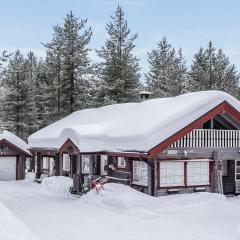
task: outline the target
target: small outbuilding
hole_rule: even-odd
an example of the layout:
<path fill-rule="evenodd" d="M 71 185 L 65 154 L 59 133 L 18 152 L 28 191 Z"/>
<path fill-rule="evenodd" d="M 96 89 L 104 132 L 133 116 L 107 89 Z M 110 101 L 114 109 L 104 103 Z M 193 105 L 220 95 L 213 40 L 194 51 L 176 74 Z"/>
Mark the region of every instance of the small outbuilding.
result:
<path fill-rule="evenodd" d="M 15 135 L 8 131 L 4 130 L 4 131 L 0 133 L 0 181 L 15 180 L 20 180 L 25 178 L 25 166 L 26 159 L 31 157 L 31 153 L 28 151 L 28 147 L 27 143 Z"/>

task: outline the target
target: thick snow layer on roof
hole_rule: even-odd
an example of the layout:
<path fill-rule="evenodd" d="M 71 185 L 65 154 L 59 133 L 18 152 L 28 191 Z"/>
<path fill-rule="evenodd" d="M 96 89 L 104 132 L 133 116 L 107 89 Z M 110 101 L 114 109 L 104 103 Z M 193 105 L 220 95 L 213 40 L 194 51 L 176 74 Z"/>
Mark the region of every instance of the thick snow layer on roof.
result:
<path fill-rule="evenodd" d="M 21 139 L 15 135 L 10 132 L 6 130 L 4 130 L 3 133 L 0 133 L 0 140 L 3 140 L 4 139 L 13 144 L 20 149 L 25 152 L 29 154 L 31 153 L 28 150 L 28 146 L 26 142 L 25 142 Z"/>
<path fill-rule="evenodd" d="M 103 151 L 137 151 L 146 152 L 180 130 L 212 109 L 224 101 L 226 101 L 240 112 L 240 102 L 229 94 L 219 91 L 204 91 L 185 94 L 175 97 L 154 99 L 138 103 L 116 104 L 94 109 L 83 110 L 75 112 L 64 118 L 40 130 L 29 137 L 29 144 L 30 148 L 60 148 L 65 141 L 69 138 L 77 145 L 82 152 Z"/>

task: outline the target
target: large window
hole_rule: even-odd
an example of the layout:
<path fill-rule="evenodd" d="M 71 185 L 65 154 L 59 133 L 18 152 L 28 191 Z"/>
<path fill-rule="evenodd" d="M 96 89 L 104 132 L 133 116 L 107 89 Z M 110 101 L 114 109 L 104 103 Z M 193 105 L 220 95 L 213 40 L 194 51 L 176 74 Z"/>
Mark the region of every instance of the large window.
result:
<path fill-rule="evenodd" d="M 209 183 L 209 162 L 207 161 L 196 162 L 192 161 L 187 163 L 187 185 L 208 185 Z"/>
<path fill-rule="evenodd" d="M 184 162 L 170 161 L 163 161 L 161 162 L 160 163 L 160 187 L 179 186 L 184 186 Z"/>
<path fill-rule="evenodd" d="M 90 168 L 89 170 L 90 163 L 90 156 L 88 155 L 82 155 L 82 173 L 86 174 L 90 174 L 89 173 Z"/>
<path fill-rule="evenodd" d="M 148 167 L 146 163 L 141 161 L 133 161 L 133 183 L 136 184 L 144 186 L 148 186 Z"/>
<path fill-rule="evenodd" d="M 66 154 L 63 154 L 63 171 L 68 171 L 69 173 L 70 169 L 70 155 Z"/>
<path fill-rule="evenodd" d="M 44 170 L 48 170 L 49 168 L 49 161 L 48 157 L 42 157 L 42 167 Z"/>
<path fill-rule="evenodd" d="M 31 159 L 28 157 L 26 157 L 25 162 L 25 170 L 26 172 L 30 171 L 30 164 L 31 166 L 30 162 L 31 164 Z"/>

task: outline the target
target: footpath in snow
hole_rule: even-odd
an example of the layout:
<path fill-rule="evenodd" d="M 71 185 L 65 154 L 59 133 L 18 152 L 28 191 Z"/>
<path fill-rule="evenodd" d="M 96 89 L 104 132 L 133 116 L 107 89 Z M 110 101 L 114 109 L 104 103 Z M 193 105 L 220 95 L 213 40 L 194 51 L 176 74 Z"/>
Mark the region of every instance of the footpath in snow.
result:
<path fill-rule="evenodd" d="M 70 179 L 66 177 L 51 177 L 44 180 L 42 184 L 31 183 L 31 178 L 23 181 L 0 182 L 0 240 L 29 240 L 33 239 L 52 240 L 77 240 L 81 239 L 98 240 L 158 240 L 162 239 L 167 240 L 240 240 L 240 197 L 228 199 L 221 195 L 208 193 L 199 193 L 155 198 L 136 191 L 124 185 L 110 183 L 105 185 L 105 189 L 97 195 L 93 190 L 79 199 L 68 194 L 68 190 L 70 183 Z"/>
<path fill-rule="evenodd" d="M 36 236 L 34 236 L 34 234 L 18 219 L 0 202 L 0 239 L 3 240 L 37 240 Z"/>

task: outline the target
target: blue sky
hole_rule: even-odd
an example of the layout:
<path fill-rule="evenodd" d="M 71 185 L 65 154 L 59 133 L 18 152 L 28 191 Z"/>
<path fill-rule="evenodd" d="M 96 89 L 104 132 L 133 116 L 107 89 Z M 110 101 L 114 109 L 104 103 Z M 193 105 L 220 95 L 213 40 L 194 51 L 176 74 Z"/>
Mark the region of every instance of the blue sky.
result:
<path fill-rule="evenodd" d="M 146 72 L 148 67 L 146 52 L 155 47 L 157 42 L 165 36 L 172 44 L 175 48 L 182 47 L 189 66 L 191 63 L 192 58 L 200 46 L 206 46 L 209 40 L 213 41 L 215 47 L 223 49 L 233 63 L 240 69 L 240 16 L 239 12 L 240 6 L 240 1 L 234 0 L 203 0 L 199 1 L 193 0 L 121 0 L 117 1 L 113 0 L 90 0 L 86 1 L 80 0 L 0 0 L 1 13 L 0 30 L 0 49 L 6 49 L 13 51 L 18 48 L 25 52 L 32 50 L 39 56 L 44 56 L 44 48 L 40 42 L 49 42 L 52 34 L 52 26 L 63 22 L 63 18 L 70 9 L 75 15 L 81 18 L 88 18 L 88 24 L 92 27 L 93 33 L 93 37 L 90 46 L 93 48 L 98 48 L 104 43 L 106 35 L 105 29 L 105 25 L 114 11 L 118 3 L 124 8 L 127 19 L 133 33 L 137 32 L 139 36 L 136 42 L 135 54 L 141 59 L 142 72 Z M 91 52 L 91 58 L 96 59 L 94 51 Z"/>

